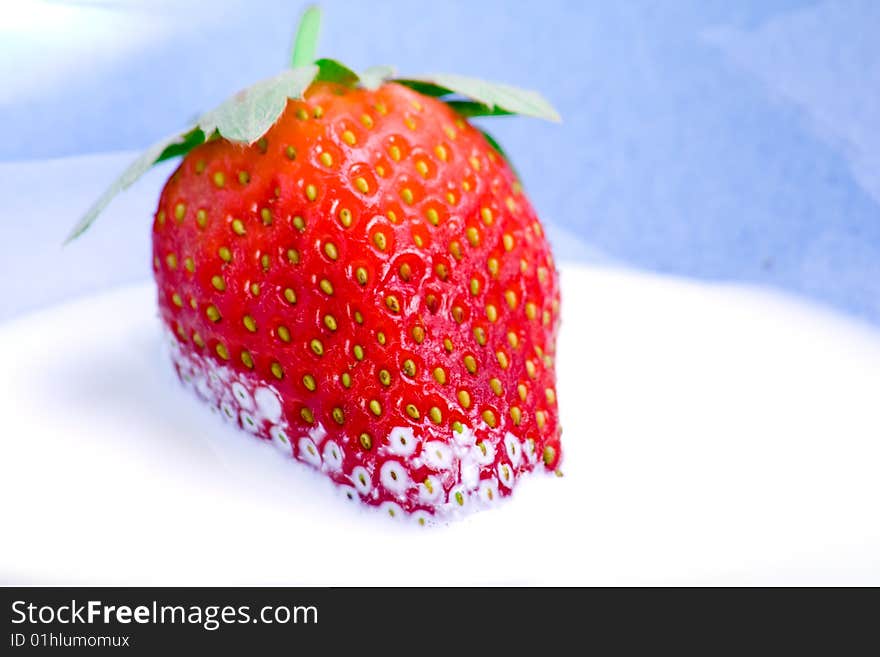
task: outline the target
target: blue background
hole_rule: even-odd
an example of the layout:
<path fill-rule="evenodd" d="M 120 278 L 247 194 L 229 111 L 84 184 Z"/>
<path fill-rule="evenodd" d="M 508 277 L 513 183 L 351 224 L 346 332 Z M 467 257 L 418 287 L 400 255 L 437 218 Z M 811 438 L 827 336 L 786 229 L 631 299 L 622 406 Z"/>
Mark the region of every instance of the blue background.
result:
<path fill-rule="evenodd" d="M 326 0 L 320 52 L 358 68 L 391 62 L 403 73 L 446 71 L 464 73 L 542 90 L 560 111 L 565 123 L 555 125 L 521 117 L 484 120 L 514 159 L 563 259 L 614 263 L 702 279 L 766 285 L 812 299 L 858 317 L 880 324 L 880 2 L 787 0 L 611 2 L 350 2 Z M 62 253 L 57 243 L 126 157 L 83 155 L 140 148 L 175 130 L 237 89 L 285 67 L 292 34 L 302 3 L 258 0 L 201 3 L 161 1 L 31 2 L 8 3 L 0 14 L 0 215 L 6 238 L 0 241 L 0 275 L 15 278 L 0 309 L 0 318 L 102 285 L 147 276 L 146 238 L 150 203 L 167 169 L 151 174 L 87 236 Z"/>

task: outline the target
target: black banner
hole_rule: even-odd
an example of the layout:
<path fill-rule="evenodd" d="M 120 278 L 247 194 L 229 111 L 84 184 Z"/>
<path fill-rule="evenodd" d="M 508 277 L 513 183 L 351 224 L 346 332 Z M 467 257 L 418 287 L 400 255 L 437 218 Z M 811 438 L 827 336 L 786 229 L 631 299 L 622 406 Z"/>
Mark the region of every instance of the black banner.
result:
<path fill-rule="evenodd" d="M 876 590 L 855 597 L 855 591 L 765 590 L 727 590 L 467 588 L 59 588 L 1 588 L 4 633 L 0 641 L 0 655 L 95 651 L 154 655 L 161 651 L 205 653 L 210 650 L 248 654 L 264 649 L 299 651 L 310 648 L 329 655 L 350 648 L 358 653 L 408 654 L 436 647 L 452 653 L 473 654 L 479 645 L 492 650 L 555 647 L 557 652 L 581 652 L 603 645 L 618 649 L 673 647 L 763 649 L 805 643 L 814 648 L 825 646 L 837 655 L 848 642 L 856 642 L 873 628 L 878 610 Z"/>

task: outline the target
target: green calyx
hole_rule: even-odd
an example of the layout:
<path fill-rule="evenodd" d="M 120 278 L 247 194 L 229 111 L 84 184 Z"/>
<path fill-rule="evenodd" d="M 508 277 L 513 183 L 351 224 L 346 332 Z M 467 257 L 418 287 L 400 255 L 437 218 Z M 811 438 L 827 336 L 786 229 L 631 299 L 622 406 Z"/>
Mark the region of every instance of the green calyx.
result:
<path fill-rule="evenodd" d="M 332 59 L 315 59 L 322 12 L 316 5 L 305 9 L 298 28 L 292 50 L 291 67 L 275 76 L 258 82 L 232 96 L 216 108 L 203 114 L 185 130 L 160 140 L 138 157 L 96 201 L 79 221 L 66 239 L 65 245 L 86 231 L 116 195 L 130 186 L 156 163 L 184 155 L 207 140 L 218 138 L 249 145 L 258 141 L 281 116 L 289 99 L 302 100 L 307 89 L 315 82 L 331 82 L 354 88 L 376 89 L 386 82 L 394 82 L 408 87 L 420 93 L 441 99 L 464 118 L 518 114 L 556 122 L 560 121 L 559 115 L 540 94 L 511 86 L 453 74 L 439 74 L 402 78 L 396 78 L 394 68 L 387 66 L 373 66 L 359 73 Z M 507 159 L 497 142 L 483 131 L 488 143 Z"/>

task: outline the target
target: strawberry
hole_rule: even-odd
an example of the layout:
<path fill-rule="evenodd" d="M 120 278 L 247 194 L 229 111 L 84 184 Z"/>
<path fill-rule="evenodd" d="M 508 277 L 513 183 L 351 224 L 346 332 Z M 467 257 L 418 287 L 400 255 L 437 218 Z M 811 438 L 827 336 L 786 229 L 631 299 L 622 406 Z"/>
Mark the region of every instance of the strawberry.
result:
<path fill-rule="evenodd" d="M 379 80 L 371 85 L 357 84 L 358 77 L 337 63 L 319 60 L 316 73 L 298 97 L 287 95 L 268 129 L 241 144 L 203 126 L 179 138 L 188 151 L 162 191 L 153 225 L 153 266 L 162 321 L 174 335 L 172 354 L 179 378 L 234 423 L 325 473 L 351 497 L 381 507 L 393 516 L 409 514 L 423 524 L 435 514 L 488 504 L 510 493 L 518 476 L 537 467 L 556 471 L 561 457 L 554 365 L 559 306 L 558 276 L 540 223 L 504 155 L 464 115 L 506 113 L 505 107 L 470 101 L 443 102 L 448 82 Z M 179 140 L 161 150 L 182 148 Z"/>

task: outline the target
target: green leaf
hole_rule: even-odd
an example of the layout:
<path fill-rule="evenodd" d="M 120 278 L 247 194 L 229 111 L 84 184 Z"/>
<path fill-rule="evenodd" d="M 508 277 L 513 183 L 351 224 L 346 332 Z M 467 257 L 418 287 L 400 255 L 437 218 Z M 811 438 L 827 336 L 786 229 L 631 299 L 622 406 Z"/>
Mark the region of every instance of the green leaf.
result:
<path fill-rule="evenodd" d="M 369 90 L 375 90 L 384 82 L 395 75 L 395 69 L 390 66 L 374 66 L 366 69 L 360 75 L 361 86 Z"/>
<path fill-rule="evenodd" d="M 184 155 L 197 146 L 205 142 L 205 134 L 198 126 L 182 136 L 182 141 L 168 145 L 158 157 L 154 163 L 159 163 L 169 159 Z"/>
<path fill-rule="evenodd" d="M 300 99 L 319 71 L 318 66 L 311 65 L 285 71 L 275 77 L 264 80 L 238 93 L 215 109 L 202 115 L 196 125 L 186 131 L 164 139 L 150 147 L 128 167 L 116 181 L 104 192 L 78 222 L 65 241 L 65 245 L 85 232 L 116 195 L 130 186 L 157 162 L 184 155 L 207 139 L 218 135 L 231 141 L 251 144 L 260 139 L 276 121 L 284 110 L 288 99 Z"/>
<path fill-rule="evenodd" d="M 232 141 L 252 144 L 262 137 L 281 115 L 289 98 L 297 99 L 302 98 L 303 94 L 318 73 L 318 66 L 310 65 L 284 71 L 276 76 L 259 82 L 239 92 L 215 109 L 202 115 L 198 121 L 199 126 L 207 136 L 217 130 L 221 136 Z"/>
<path fill-rule="evenodd" d="M 150 146 L 147 150 L 128 166 L 125 170 L 95 202 L 83 216 L 70 233 L 64 243 L 68 244 L 88 229 L 98 216 L 118 193 L 129 187 L 154 165 L 164 152 L 173 146 L 183 143 L 187 136 L 191 135 L 196 130 L 191 130 L 186 133 L 174 135 L 166 138 Z"/>
<path fill-rule="evenodd" d="M 408 87 L 424 95 L 434 97 L 440 97 L 454 93 L 451 89 L 420 79 L 401 78 L 392 81 Z"/>
<path fill-rule="evenodd" d="M 491 134 L 484 130 L 480 129 L 479 130 L 491 147 L 507 162 L 517 179 L 522 179 L 512 161 L 496 139 Z"/>
<path fill-rule="evenodd" d="M 455 94 L 474 100 L 492 109 L 499 108 L 511 113 L 559 122 L 561 118 L 549 102 L 536 92 L 522 89 L 506 84 L 491 82 L 454 74 L 435 74 L 397 81 L 422 93 L 435 96 Z"/>
<path fill-rule="evenodd" d="M 291 67 L 295 68 L 310 65 L 315 61 L 321 21 L 321 12 L 318 6 L 312 5 L 305 10 L 299 24 L 294 42 L 291 60 Z"/>
<path fill-rule="evenodd" d="M 511 115 L 511 112 L 499 107 L 490 107 L 487 105 L 473 101 L 466 101 L 450 100 L 445 103 L 453 108 L 457 113 L 466 118 L 488 116 L 498 116 Z"/>
<path fill-rule="evenodd" d="M 335 60 L 329 59 L 320 59 L 314 62 L 318 67 L 318 73 L 314 81 L 334 82 L 348 86 L 353 86 L 357 84 L 359 77 L 356 73 L 347 67 Z"/>

